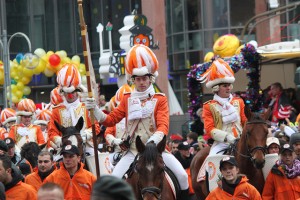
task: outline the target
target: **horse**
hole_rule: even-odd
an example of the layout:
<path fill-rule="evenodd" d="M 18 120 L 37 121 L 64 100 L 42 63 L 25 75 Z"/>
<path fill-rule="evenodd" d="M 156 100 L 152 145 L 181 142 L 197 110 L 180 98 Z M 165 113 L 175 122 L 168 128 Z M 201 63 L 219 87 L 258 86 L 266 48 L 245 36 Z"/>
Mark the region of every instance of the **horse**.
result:
<path fill-rule="evenodd" d="M 265 159 L 266 149 L 265 149 L 268 132 L 268 125 L 265 118 L 255 113 L 253 113 L 245 109 L 245 113 L 248 120 L 245 125 L 242 132 L 241 137 L 233 146 L 232 153 L 235 157 L 239 165 L 240 173 L 246 175 L 249 180 L 250 185 L 251 183 L 261 194 L 263 189 L 265 180 L 261 169 L 264 167 Z M 206 147 L 198 152 L 191 162 L 191 167 L 192 185 L 196 195 L 200 199 L 204 199 L 208 195 L 208 191 L 207 186 L 205 181 L 197 182 L 198 173 L 205 159 L 209 153 L 210 147 Z"/>
<path fill-rule="evenodd" d="M 126 180 L 132 187 L 136 196 L 137 200 L 158 200 L 162 199 L 175 200 L 172 190 L 169 185 L 165 176 L 165 170 L 166 170 L 162 156 L 162 152 L 165 150 L 166 142 L 166 137 L 164 137 L 162 141 L 157 144 L 151 142 L 146 145 L 145 146 L 138 135 L 136 138 L 136 145 L 138 152 L 135 162 L 131 165 L 129 175 Z"/>
<path fill-rule="evenodd" d="M 54 121 L 56 127 L 62 134 L 62 146 L 69 145 L 74 145 L 78 147 L 80 155 L 84 162 L 85 154 L 83 140 L 81 136 L 80 132 L 83 126 L 84 122 L 83 117 L 80 117 L 76 125 L 75 126 L 65 127 L 64 127 L 58 123 L 59 122 Z M 61 153 L 58 150 L 57 154 Z M 58 158 L 55 160 L 57 161 L 60 159 Z"/>

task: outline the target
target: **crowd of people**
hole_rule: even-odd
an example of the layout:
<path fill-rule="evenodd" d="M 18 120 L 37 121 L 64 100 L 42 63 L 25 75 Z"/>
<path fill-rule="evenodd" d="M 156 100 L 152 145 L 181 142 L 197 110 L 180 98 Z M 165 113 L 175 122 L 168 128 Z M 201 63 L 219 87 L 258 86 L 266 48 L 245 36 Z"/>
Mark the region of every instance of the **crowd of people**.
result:
<path fill-rule="evenodd" d="M 80 75 L 75 65 L 66 63 L 57 73 L 57 81 L 58 87 L 53 89 L 50 95 L 50 103 L 43 106 L 41 110 L 36 108 L 35 102 L 30 99 L 23 99 L 17 104 L 16 109 L 6 108 L 1 111 L 0 146 L 0 199 L 56 199 L 135 199 L 133 189 L 122 178 L 138 154 L 135 140 L 138 135 L 144 144 L 152 143 L 159 144 L 169 133 L 169 117 L 167 97 L 162 93 L 156 93 L 153 87 L 159 66 L 155 55 L 149 48 L 143 45 L 135 45 L 127 54 L 125 67 L 128 75 L 128 82 L 135 86 L 127 85 L 120 87 L 116 94 L 110 101 L 106 102 L 104 94 L 100 96 L 100 102 L 96 102 L 94 98 L 86 98 L 82 95 L 87 89 L 82 85 Z M 226 156 L 219 161 L 221 175 L 218 187 L 210 192 L 207 199 L 295 199 L 300 198 L 300 184 L 298 178 L 300 174 L 300 138 L 299 127 L 300 115 L 294 105 L 284 93 L 280 83 L 274 83 L 269 88 L 263 113 L 270 120 L 269 134 L 265 146 L 268 154 L 278 154 L 278 159 L 268 174 L 263 192 L 259 194 L 255 187 L 250 184 L 247 177 L 239 172 L 239 165 L 234 157 Z M 184 138 L 179 134 L 170 134 L 166 148 L 162 155 L 164 163 L 174 174 L 181 188 L 177 199 L 192 199 L 194 195 L 191 178 L 190 166 L 194 156 L 206 146 L 211 146 L 209 156 L 221 154 L 241 136 L 243 128 L 247 120 L 245 113 L 245 104 L 243 99 L 232 94 L 233 84 L 235 80 L 234 73 L 228 64 L 221 59 L 216 59 L 203 75 L 201 80 L 214 93 L 213 99 L 204 103 L 202 108 L 197 112 L 202 124 L 200 134 L 193 132 L 188 133 Z M 86 169 L 82 159 L 87 155 L 94 155 L 93 135 L 91 118 L 89 110 L 93 109 L 96 121 L 94 125 L 97 136 L 106 127 L 103 136 L 108 146 L 110 165 L 113 173 L 109 176 L 102 176 L 97 180 L 96 176 Z M 83 118 L 83 126 L 79 133 L 85 146 L 84 157 L 80 152 L 79 146 L 70 141 L 64 142 L 60 127 L 76 126 L 80 118 Z M 205 179 L 207 162 L 205 161 L 200 170 L 201 178 Z"/>

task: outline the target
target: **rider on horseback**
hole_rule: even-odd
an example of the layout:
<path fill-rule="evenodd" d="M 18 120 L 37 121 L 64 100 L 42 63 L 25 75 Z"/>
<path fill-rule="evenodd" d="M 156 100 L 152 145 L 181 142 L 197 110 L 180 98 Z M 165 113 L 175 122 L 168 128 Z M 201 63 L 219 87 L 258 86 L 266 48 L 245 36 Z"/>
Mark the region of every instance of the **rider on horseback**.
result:
<path fill-rule="evenodd" d="M 95 110 L 94 114 L 99 122 L 106 126 L 113 126 L 125 117 L 126 119 L 126 131 L 123 144 L 122 142 L 120 145 L 122 149 L 127 149 L 127 153 L 123 156 L 113 171 L 113 175 L 121 178 L 125 173 L 134 159 L 137 152 L 135 144 L 135 138 L 139 135 L 144 143 L 154 142 L 156 145 L 163 139 L 164 135 L 167 135 L 169 130 L 169 114 L 167 98 L 163 93 L 156 93 L 152 84 L 157 76 L 158 64 L 157 58 L 149 48 L 143 45 L 134 45 L 128 53 L 126 59 L 126 70 L 135 85 L 133 92 L 124 95 L 124 97 L 120 103 L 120 105 L 107 115 L 100 110 L 95 104 L 94 99 L 88 98 L 86 104 L 87 108 L 94 108 Z M 177 159 L 170 153 L 163 152 L 162 155 L 164 161 L 167 167 L 171 169 L 177 178 L 182 190 L 183 190 L 186 195 L 188 192 L 188 181 L 187 174 Z"/>

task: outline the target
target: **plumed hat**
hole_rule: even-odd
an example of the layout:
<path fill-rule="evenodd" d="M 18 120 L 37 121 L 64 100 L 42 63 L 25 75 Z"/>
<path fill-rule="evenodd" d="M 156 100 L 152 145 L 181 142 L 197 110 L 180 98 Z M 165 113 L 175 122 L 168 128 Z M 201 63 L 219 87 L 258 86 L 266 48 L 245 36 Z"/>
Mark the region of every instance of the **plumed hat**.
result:
<path fill-rule="evenodd" d="M 47 125 L 50 120 L 50 119 L 52 115 L 51 111 L 47 109 L 43 110 L 37 110 L 36 113 L 36 121 L 34 121 L 34 124 L 38 125 L 39 124 Z"/>
<path fill-rule="evenodd" d="M 16 111 L 11 108 L 6 108 L 2 110 L 1 113 L 1 122 L 4 126 L 5 125 L 10 122 L 15 121 L 17 120 L 16 113 Z"/>
<path fill-rule="evenodd" d="M 115 101 L 118 105 L 120 103 L 123 98 L 125 93 L 127 93 L 132 92 L 132 88 L 127 84 L 126 84 L 122 86 L 117 90 L 117 91 L 115 95 Z"/>
<path fill-rule="evenodd" d="M 57 87 L 53 89 L 50 94 L 50 100 L 51 104 L 56 105 L 57 105 L 63 102 L 63 99 L 59 92 L 59 88 Z"/>
<path fill-rule="evenodd" d="M 139 44 L 132 47 L 127 54 L 126 59 L 125 68 L 126 66 L 126 72 L 131 76 L 138 76 L 151 75 L 158 76 L 158 72 L 157 71 L 159 67 L 158 61 L 155 55 L 152 50 L 148 47 L 144 45 L 140 44 Z"/>
<path fill-rule="evenodd" d="M 235 81 L 234 74 L 233 70 L 231 68 L 228 63 L 223 60 L 219 58 L 213 62 L 209 68 L 205 73 L 200 76 L 202 76 L 200 80 L 202 82 L 200 83 L 206 82 L 206 86 L 207 88 L 211 88 L 216 85 L 218 85 L 222 83 L 232 83 Z"/>
<path fill-rule="evenodd" d="M 25 98 L 27 99 L 22 99 L 18 104 L 17 109 L 18 111 L 16 112 L 16 116 L 29 116 L 33 115 L 36 109 L 36 106 L 34 102 L 30 99 L 29 99 Z"/>
<path fill-rule="evenodd" d="M 80 91 L 81 92 L 86 92 L 87 90 L 81 83 L 81 77 L 79 72 L 75 65 L 71 64 L 66 64 L 58 71 L 57 78 L 57 82 L 59 85 L 61 91 L 59 92 L 64 92 L 69 93 L 73 92 L 76 90 Z"/>

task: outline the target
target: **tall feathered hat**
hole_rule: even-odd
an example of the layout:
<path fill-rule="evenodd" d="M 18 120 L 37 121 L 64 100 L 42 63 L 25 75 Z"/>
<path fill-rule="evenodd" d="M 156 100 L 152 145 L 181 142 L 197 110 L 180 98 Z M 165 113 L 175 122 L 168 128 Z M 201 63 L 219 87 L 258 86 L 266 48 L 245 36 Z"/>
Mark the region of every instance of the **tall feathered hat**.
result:
<path fill-rule="evenodd" d="M 50 101 L 52 105 L 57 105 L 63 102 L 63 99 L 59 92 L 59 87 L 57 87 L 53 89 L 50 94 Z"/>
<path fill-rule="evenodd" d="M 158 61 L 155 55 L 152 50 L 148 47 L 144 45 L 140 44 L 136 45 L 134 45 L 129 51 L 127 54 L 126 59 L 125 68 L 126 66 L 126 71 L 131 77 L 136 76 L 140 76 L 149 75 L 158 76 L 158 72 L 157 71 L 159 67 Z"/>
<path fill-rule="evenodd" d="M 61 70 L 58 71 L 57 78 L 57 83 L 58 83 L 60 88 L 60 92 L 72 93 L 73 92 L 76 90 L 78 90 L 80 92 L 86 92 L 87 90 L 81 83 L 81 77 L 79 72 L 75 65 L 67 63 L 67 64 L 64 65 Z"/>
<path fill-rule="evenodd" d="M 38 125 L 39 124 L 47 125 L 50 120 L 50 119 L 52 115 L 51 111 L 47 109 L 43 110 L 37 110 L 36 113 L 36 121 L 35 119 L 34 124 Z"/>
<path fill-rule="evenodd" d="M 115 101 L 117 105 L 120 103 L 123 98 L 125 93 L 126 93 L 132 92 L 132 88 L 127 84 L 124 84 L 126 85 L 121 86 L 117 91 L 115 95 Z"/>
<path fill-rule="evenodd" d="M 18 104 L 17 109 L 16 116 L 29 116 L 33 115 L 36 109 L 36 106 L 34 102 L 30 99 L 29 99 L 25 98 L 27 99 L 22 99 Z"/>
<path fill-rule="evenodd" d="M 16 111 L 11 108 L 6 108 L 2 110 L 1 113 L 1 122 L 4 126 L 5 125 L 10 122 L 15 121 L 17 120 L 16 113 Z"/>
<path fill-rule="evenodd" d="M 207 88 L 211 88 L 222 83 L 232 83 L 235 81 L 234 74 L 233 70 L 231 68 L 228 63 L 223 60 L 219 58 L 218 59 L 214 61 L 205 73 L 200 76 L 202 76 L 200 80 L 202 82 L 200 83 L 206 82 L 206 86 Z"/>

